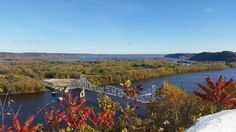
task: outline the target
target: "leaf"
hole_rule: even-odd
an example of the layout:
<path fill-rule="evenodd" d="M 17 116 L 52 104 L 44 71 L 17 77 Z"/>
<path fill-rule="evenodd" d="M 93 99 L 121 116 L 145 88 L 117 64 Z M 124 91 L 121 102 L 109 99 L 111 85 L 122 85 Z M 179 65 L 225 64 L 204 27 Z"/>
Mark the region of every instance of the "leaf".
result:
<path fill-rule="evenodd" d="M 72 128 L 68 127 L 67 126 L 66 131 L 70 132 L 72 130 L 70 129 Z"/>
<path fill-rule="evenodd" d="M 228 100 L 230 96 L 229 94 L 224 96 L 220 99 L 220 101 L 219 102 L 223 104 L 225 104 Z"/>
<path fill-rule="evenodd" d="M 20 131 L 21 129 L 20 122 L 19 124 L 18 114 L 16 114 L 15 116 L 14 114 L 13 120 L 13 124 L 16 130 L 16 131 Z"/>
<path fill-rule="evenodd" d="M 212 82 L 214 81 L 210 79 L 212 78 L 208 77 L 207 76 L 206 81 L 210 88 L 216 90 L 214 89 L 218 89 L 217 88 L 214 82 Z"/>
<path fill-rule="evenodd" d="M 33 121 L 35 117 L 36 116 L 28 116 L 28 118 L 27 118 L 23 128 L 23 131 L 27 131 L 28 130 L 30 125 Z"/>
<path fill-rule="evenodd" d="M 232 98 L 228 99 L 226 103 L 232 102 L 236 102 L 236 98 Z"/>
<path fill-rule="evenodd" d="M 222 75 L 221 75 L 217 82 L 216 83 L 217 86 L 222 86 L 224 82 L 224 79 Z"/>
<path fill-rule="evenodd" d="M 208 99 L 207 96 L 207 95 L 197 92 L 194 91 L 193 93 L 198 96 L 202 98 L 203 99 Z"/>
<path fill-rule="evenodd" d="M 125 83 L 126 86 L 129 87 L 132 85 L 131 81 L 129 80 L 128 79 Z"/>
<path fill-rule="evenodd" d="M 232 80 L 234 79 L 231 79 L 225 83 L 224 87 L 227 88 L 232 85 L 234 81 Z"/>
<path fill-rule="evenodd" d="M 123 128 L 122 131 L 123 132 L 128 132 L 127 128 Z"/>
<path fill-rule="evenodd" d="M 216 84 L 217 90 L 217 96 L 221 96 L 222 92 L 223 92 L 223 88 L 222 88 L 224 81 L 224 79 L 222 75 L 221 75 L 219 79 Z"/>
<path fill-rule="evenodd" d="M 30 131 L 33 132 L 37 132 L 38 129 L 39 131 L 39 128 L 43 125 L 38 124 L 37 125 L 31 128 Z"/>
<path fill-rule="evenodd" d="M 197 92 L 194 91 L 194 94 L 198 96 L 204 100 L 207 100 L 211 102 L 216 103 L 217 102 L 216 98 L 212 98 L 212 97 L 205 94 L 204 94 Z"/>
<path fill-rule="evenodd" d="M 214 96 L 214 91 L 213 90 L 206 87 L 200 84 L 197 84 L 198 86 L 199 87 L 203 90 L 210 96 L 213 98 L 216 98 L 215 94 Z"/>

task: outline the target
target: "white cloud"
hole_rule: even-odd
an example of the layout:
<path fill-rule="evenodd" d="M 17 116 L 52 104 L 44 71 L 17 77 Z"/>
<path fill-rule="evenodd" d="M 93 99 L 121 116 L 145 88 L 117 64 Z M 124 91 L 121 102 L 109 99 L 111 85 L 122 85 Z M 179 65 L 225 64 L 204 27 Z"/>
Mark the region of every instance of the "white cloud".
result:
<path fill-rule="evenodd" d="M 208 7 L 207 9 L 206 7 L 204 11 L 207 13 L 211 13 L 215 11 L 215 9 L 211 7 Z"/>

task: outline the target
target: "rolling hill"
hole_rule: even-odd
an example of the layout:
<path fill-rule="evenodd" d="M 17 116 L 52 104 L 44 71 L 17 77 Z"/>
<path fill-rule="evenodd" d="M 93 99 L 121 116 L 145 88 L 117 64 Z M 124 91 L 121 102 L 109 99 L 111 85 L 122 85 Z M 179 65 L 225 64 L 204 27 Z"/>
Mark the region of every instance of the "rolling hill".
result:
<path fill-rule="evenodd" d="M 228 51 L 224 51 L 220 52 L 204 52 L 196 54 L 194 53 L 183 53 L 169 54 L 164 57 L 170 58 L 183 59 L 185 59 L 195 61 L 221 61 L 232 62 L 236 62 L 236 52 Z"/>
<path fill-rule="evenodd" d="M 213 53 L 209 52 L 205 52 L 197 54 L 190 58 L 190 60 L 197 61 L 222 61 L 231 62 L 235 62 L 236 60 L 236 52 L 227 51 L 223 51 L 221 52 L 217 52 Z"/>

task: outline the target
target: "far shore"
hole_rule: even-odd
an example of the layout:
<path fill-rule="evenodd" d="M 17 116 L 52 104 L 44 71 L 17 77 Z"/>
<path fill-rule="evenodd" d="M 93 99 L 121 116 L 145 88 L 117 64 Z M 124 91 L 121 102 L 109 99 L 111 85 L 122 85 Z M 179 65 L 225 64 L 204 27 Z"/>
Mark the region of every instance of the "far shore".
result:
<path fill-rule="evenodd" d="M 177 73 L 165 75 L 163 75 L 156 77 L 147 78 L 136 80 L 131 81 L 135 84 L 141 81 L 149 80 L 150 79 L 157 79 L 162 77 L 166 77 L 180 74 L 188 74 L 195 73 L 206 72 L 210 72 L 208 71 L 200 71 L 196 72 L 187 72 Z M 41 81 L 46 82 L 56 83 L 57 85 L 61 85 L 61 87 L 65 87 L 65 84 L 70 81 L 74 80 L 76 79 L 61 79 L 54 78 L 50 79 L 44 79 Z M 42 90 L 37 92 L 35 91 L 26 92 L 22 93 L 10 93 L 7 95 L 15 95 L 28 94 L 32 94 L 41 93 L 47 91 L 51 91 L 51 89 L 46 88 L 46 85 L 45 88 Z M 117 86 L 120 84 L 116 83 L 112 83 L 110 84 L 102 84 L 105 85 L 112 85 Z M 228 69 L 232 69 L 230 68 L 224 68 L 226 69 L 214 70 L 209 70 L 212 71 L 220 71 Z M 5 94 L 0 94 L 0 96 L 3 96 L 7 94 Z"/>

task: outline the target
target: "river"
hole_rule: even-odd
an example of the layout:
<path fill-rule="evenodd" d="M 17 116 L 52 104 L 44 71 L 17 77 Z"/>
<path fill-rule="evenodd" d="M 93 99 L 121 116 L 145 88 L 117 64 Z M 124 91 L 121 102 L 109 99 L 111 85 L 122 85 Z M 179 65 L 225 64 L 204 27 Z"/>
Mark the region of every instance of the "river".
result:
<path fill-rule="evenodd" d="M 153 85 L 159 86 L 165 81 L 167 81 L 172 84 L 180 87 L 184 90 L 188 92 L 191 92 L 197 90 L 196 83 L 200 83 L 204 84 L 205 83 L 205 79 L 207 76 L 211 76 L 214 81 L 218 79 L 220 75 L 224 76 L 227 81 L 231 78 L 232 78 L 236 79 L 236 68 L 232 68 L 228 69 L 219 71 L 208 71 L 204 72 L 192 73 L 178 74 L 170 76 L 158 78 L 148 79 L 137 82 L 135 83 L 138 84 L 142 84 L 143 88 L 146 89 L 150 88 Z M 24 119 L 29 115 L 35 114 L 37 110 L 41 105 L 46 104 L 51 101 L 55 99 L 55 102 L 51 104 L 57 106 L 57 97 L 53 96 L 52 96 L 50 91 L 45 92 L 32 94 L 12 95 L 11 94 L 9 98 L 15 101 L 16 102 L 12 105 L 13 111 L 17 111 L 17 110 L 21 104 L 20 115 L 20 119 Z M 87 101 L 86 105 L 90 105 L 97 106 L 96 93 L 90 91 L 86 91 L 86 95 Z M 140 106 L 139 110 L 137 112 L 138 116 L 145 117 L 145 112 L 146 106 L 143 104 L 139 104 Z M 36 120 L 42 123 L 44 119 L 41 113 L 40 113 Z M 116 97 L 112 97 L 112 99 L 117 100 L 123 104 L 124 104 L 124 99 Z M 74 95 L 78 94 L 78 90 L 74 90 L 72 91 Z M 6 122 L 9 122 L 9 119 L 6 119 Z M 97 111 L 98 110 L 95 106 L 95 110 Z"/>

